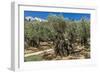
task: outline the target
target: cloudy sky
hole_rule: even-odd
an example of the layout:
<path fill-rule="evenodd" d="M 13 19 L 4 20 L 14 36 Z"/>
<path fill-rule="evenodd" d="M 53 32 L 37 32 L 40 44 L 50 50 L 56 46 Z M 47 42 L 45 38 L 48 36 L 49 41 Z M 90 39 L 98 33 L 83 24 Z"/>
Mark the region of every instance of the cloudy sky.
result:
<path fill-rule="evenodd" d="M 90 20 L 90 14 L 84 13 L 71 13 L 57 12 L 47 12 L 33 11 L 24 11 L 24 17 L 30 16 L 34 18 L 35 17 L 42 18 L 43 19 L 47 19 L 48 15 L 51 14 L 59 15 L 60 14 L 64 16 L 64 18 L 72 19 L 76 20 L 80 20 L 83 16 L 84 17 L 88 20 Z"/>

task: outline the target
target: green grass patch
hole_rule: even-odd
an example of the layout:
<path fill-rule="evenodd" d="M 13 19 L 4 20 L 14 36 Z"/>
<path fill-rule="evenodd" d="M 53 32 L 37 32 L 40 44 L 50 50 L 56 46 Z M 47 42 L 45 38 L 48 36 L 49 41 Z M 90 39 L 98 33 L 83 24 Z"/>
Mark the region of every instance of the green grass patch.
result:
<path fill-rule="evenodd" d="M 24 57 L 24 62 L 33 61 L 40 61 L 44 59 L 40 56 L 38 55 L 32 55 L 34 56 Z"/>

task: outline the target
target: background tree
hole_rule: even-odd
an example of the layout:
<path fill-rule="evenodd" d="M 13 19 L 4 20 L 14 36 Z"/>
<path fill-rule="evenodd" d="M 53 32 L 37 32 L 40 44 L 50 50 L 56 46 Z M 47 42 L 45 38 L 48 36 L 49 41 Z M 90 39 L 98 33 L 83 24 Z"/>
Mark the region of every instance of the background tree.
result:
<path fill-rule="evenodd" d="M 90 22 L 86 20 L 84 19 L 86 18 L 82 18 L 80 24 L 80 28 L 81 26 L 80 32 L 81 44 L 85 46 L 88 46 L 88 41 L 90 38 Z"/>

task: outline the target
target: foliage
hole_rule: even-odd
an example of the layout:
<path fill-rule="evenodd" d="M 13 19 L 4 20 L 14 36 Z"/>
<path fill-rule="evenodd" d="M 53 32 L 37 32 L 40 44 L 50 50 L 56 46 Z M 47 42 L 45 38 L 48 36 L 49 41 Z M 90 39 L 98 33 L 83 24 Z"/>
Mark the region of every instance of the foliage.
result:
<path fill-rule="evenodd" d="M 61 48 L 62 48 L 66 47 L 66 46 L 63 47 L 64 46 L 62 45 L 67 43 L 67 52 L 69 48 L 68 48 L 69 45 L 72 49 L 74 47 L 72 46 L 74 43 L 78 43 L 79 42 L 86 47 L 87 47 L 91 46 L 89 44 L 90 40 L 89 42 L 90 38 L 90 21 L 85 19 L 83 16 L 80 20 L 65 20 L 63 16 L 64 15 L 57 15 L 51 14 L 49 15 L 48 16 L 47 21 L 37 21 L 39 20 L 31 21 L 26 21 L 25 19 L 24 26 L 24 31 L 25 43 L 26 41 L 28 45 L 31 46 L 35 47 L 39 47 L 41 40 L 43 43 L 43 41 L 47 42 L 49 41 L 53 41 L 55 46 L 59 49 L 59 46 L 62 46 Z M 65 40 L 67 39 L 68 40 L 67 42 Z M 61 52 L 60 50 L 59 52 Z M 62 42 L 64 43 L 61 43 Z"/>
<path fill-rule="evenodd" d="M 66 24 L 66 23 L 63 16 L 61 15 L 56 16 L 58 15 L 52 15 L 52 14 L 48 16 L 48 21 L 51 26 L 52 24 L 52 26 L 57 33 L 59 31 L 63 33 L 65 32 Z"/>

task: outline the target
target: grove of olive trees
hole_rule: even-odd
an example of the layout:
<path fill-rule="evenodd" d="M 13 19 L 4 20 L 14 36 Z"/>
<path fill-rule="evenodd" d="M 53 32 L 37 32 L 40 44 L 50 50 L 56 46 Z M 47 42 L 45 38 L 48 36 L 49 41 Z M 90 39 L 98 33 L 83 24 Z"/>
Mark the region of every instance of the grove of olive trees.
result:
<path fill-rule="evenodd" d="M 39 21 L 35 20 L 33 21 L 29 21 L 25 20 L 24 23 L 24 49 L 27 50 L 31 47 L 35 47 L 36 48 L 40 51 L 41 50 L 43 50 L 43 48 L 41 49 L 42 46 L 40 45 L 43 44 L 45 41 L 45 43 L 49 43 L 45 45 L 51 46 L 51 47 L 53 51 L 52 53 L 49 53 L 53 55 L 50 57 L 54 57 L 49 59 L 53 59 L 59 56 L 59 58 L 60 56 L 62 60 L 63 57 L 66 57 L 72 54 L 73 54 L 77 53 L 75 54 L 82 52 L 80 53 L 84 53 L 87 50 L 90 52 L 90 21 L 85 19 L 85 17 L 83 17 L 79 20 L 65 20 L 64 16 L 63 15 L 59 15 L 52 14 L 48 15 L 47 21 Z M 45 59 L 44 54 L 42 58 Z M 81 48 L 82 48 L 82 50 L 77 50 Z M 45 49 L 49 49 L 51 48 L 47 48 Z M 84 49 L 85 51 L 81 51 Z M 88 56 L 90 57 L 89 54 Z"/>

